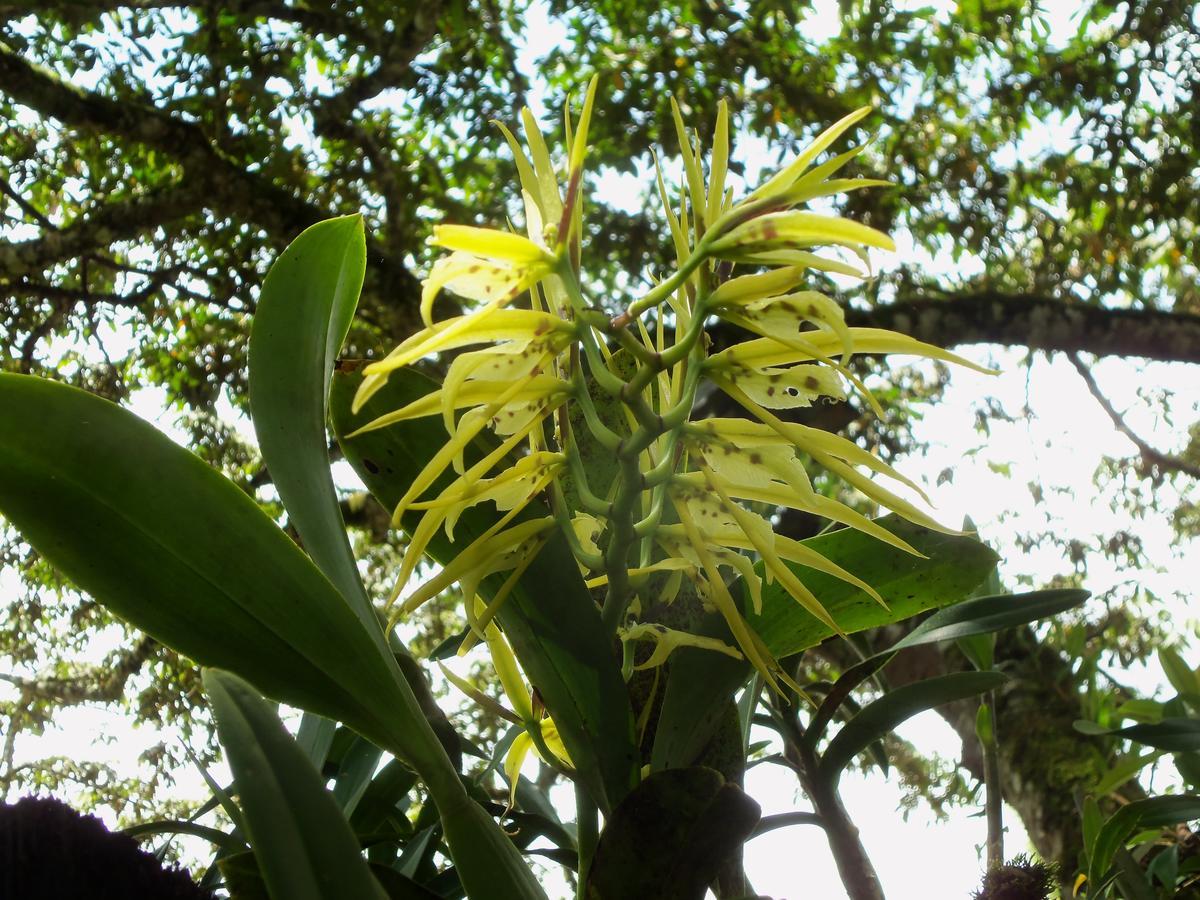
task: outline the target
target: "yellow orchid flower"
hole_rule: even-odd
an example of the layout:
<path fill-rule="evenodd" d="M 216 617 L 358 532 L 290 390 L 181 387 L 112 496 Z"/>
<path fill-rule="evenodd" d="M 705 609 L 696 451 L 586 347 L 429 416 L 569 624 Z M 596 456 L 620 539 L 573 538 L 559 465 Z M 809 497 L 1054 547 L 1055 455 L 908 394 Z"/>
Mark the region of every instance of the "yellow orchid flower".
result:
<path fill-rule="evenodd" d="M 619 629 L 618 634 L 624 641 L 652 640 L 656 646 L 648 658 L 634 666 L 635 671 L 657 667 L 666 662 L 672 652 L 680 647 L 690 646 L 715 651 L 736 659 L 744 658 L 740 652 L 722 641 L 710 637 L 695 635 L 655 623 L 642 623 Z"/>
<path fill-rule="evenodd" d="M 778 412 L 856 394 L 878 415 L 884 411 L 849 362 L 862 354 L 911 354 L 988 371 L 950 352 L 891 331 L 849 327 L 840 301 L 806 282 L 814 272 L 862 278 L 871 272 L 870 251 L 895 249 L 889 235 L 850 219 L 803 208 L 811 201 L 884 184 L 842 172 L 864 147 L 826 153 L 870 111 L 859 108 L 825 130 L 778 172 L 741 199 L 729 188 L 731 110 L 721 101 L 708 150 L 687 130 L 678 103 L 671 101 L 683 174 L 670 186 L 656 155 L 655 178 L 677 267 L 614 313 L 586 294 L 582 217 L 586 187 L 583 169 L 598 81 L 591 80 L 576 124 L 564 115 L 565 153 L 556 157 L 532 112 L 522 110 L 519 128 L 496 123 L 512 151 L 524 213 L 523 234 L 464 225 L 437 225 L 430 242 L 450 252 L 435 262 L 424 283 L 420 310 L 425 327 L 367 369 L 354 408 L 360 408 L 395 370 L 438 355 L 446 373 L 440 389 L 365 425 L 364 430 L 440 414 L 448 439 L 406 488 L 394 514 L 418 513 L 392 598 L 398 618 L 454 585 L 460 590 L 470 631 L 462 647 L 486 641 L 523 731 L 504 762 L 512 786 L 531 747 L 554 765 L 570 764 L 552 722 L 535 714 L 511 652 L 492 619 L 543 544 L 560 534 L 571 548 L 613 640 L 655 643 L 640 669 L 669 665 L 675 648 L 695 647 L 746 659 L 770 686 L 798 688 L 779 667 L 754 627 L 763 605 L 763 582 L 779 584 L 805 610 L 839 634 L 839 624 L 803 580 L 808 569 L 836 578 L 884 604 L 874 587 L 804 544 L 776 532 L 754 504 L 806 510 L 919 556 L 916 549 L 856 509 L 813 486 L 818 469 L 914 523 L 948 532 L 923 507 L 929 500 L 916 483 L 850 440 L 779 418 Z M 729 625 L 731 644 L 672 629 L 644 615 L 658 602 L 670 602 L 687 582 Z M 482 503 L 495 507 L 495 523 L 425 582 L 409 587 L 427 545 L 441 531 L 453 542 L 462 513 Z M 702 384 L 722 391 L 743 408 L 745 418 L 691 419 Z M 714 317 L 751 332 L 752 338 L 710 355 L 704 329 Z M 435 300 L 444 289 L 477 306 L 458 316 L 436 321 Z M 743 612 L 730 587 L 740 580 L 749 608 Z M 478 602 L 475 592 L 490 577 L 490 601 Z M 549 515 L 527 513 L 539 499 L 547 503 Z"/>
<path fill-rule="evenodd" d="M 561 768 L 571 768 L 570 756 L 564 745 L 552 720 L 536 712 L 530 691 L 526 688 L 518 663 L 507 642 L 493 623 L 486 626 L 485 639 L 502 689 L 511 706 L 511 710 L 487 695 L 443 664 L 439 664 L 442 672 L 449 681 L 483 708 L 498 717 L 521 726 L 525 730 L 516 736 L 505 755 L 503 769 L 510 783 L 509 807 L 515 805 L 515 796 L 521 768 L 531 749 L 548 764 Z"/>

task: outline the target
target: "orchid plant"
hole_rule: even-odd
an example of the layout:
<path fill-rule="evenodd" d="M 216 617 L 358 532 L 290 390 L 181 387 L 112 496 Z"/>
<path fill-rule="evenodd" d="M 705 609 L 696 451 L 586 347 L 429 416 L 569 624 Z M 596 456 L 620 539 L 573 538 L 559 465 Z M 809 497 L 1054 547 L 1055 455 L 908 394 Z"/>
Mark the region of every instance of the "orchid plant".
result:
<path fill-rule="evenodd" d="M 864 270 L 816 248 L 848 251 L 867 266 L 869 249 L 894 250 L 890 237 L 858 222 L 802 209 L 811 200 L 888 184 L 875 179 L 836 177 L 864 148 L 856 146 L 816 166 L 816 159 L 871 110 L 859 108 L 824 131 L 790 163 L 742 199 L 726 184 L 730 157 L 728 104 L 719 104 L 708 163 L 672 101 L 685 178 L 676 198 L 658 168 L 657 184 L 678 267 L 615 311 L 589 297 L 584 262 L 585 159 L 597 81 L 591 80 L 577 125 L 564 114 L 569 155 L 558 168 L 530 111 L 522 111 L 527 150 L 500 124 L 517 164 L 526 233 L 447 224 L 435 226 L 430 243 L 452 252 L 436 261 L 422 288 L 421 313 L 426 326 L 380 360 L 367 365 L 352 408 L 356 412 L 402 367 L 455 352 L 440 388 L 359 428 L 351 436 L 440 413 L 448 436 L 445 445 L 418 474 L 393 510 L 395 524 L 410 510 L 421 511 L 389 602 L 392 623 L 457 584 L 471 632 L 460 653 L 480 639 L 506 597 L 504 590 L 477 607 L 475 587 L 496 572 L 520 573 L 552 533 L 563 533 L 591 588 L 601 588 L 604 627 L 624 643 L 625 670 L 661 666 L 678 646 L 695 646 L 749 660 L 767 686 L 796 685 L 760 640 L 728 587 L 729 576 L 742 577 L 752 601 L 750 616 L 761 612 L 762 580 L 777 579 L 797 604 L 838 634 L 843 630 L 791 565 L 826 573 L 885 603 L 874 587 L 800 542 L 778 533 L 749 503 L 802 510 L 856 529 L 917 557 L 921 552 L 850 506 L 815 490 L 805 463 L 811 461 L 910 522 L 951 534 L 918 506 L 860 472 L 860 467 L 902 485 L 928 501 L 920 486 L 848 439 L 780 418 L 789 410 L 856 391 L 876 413 L 883 413 L 866 384 L 847 366 L 853 354 L 908 353 L 988 371 L 957 355 L 892 331 L 848 327 L 837 301 L 803 284 L 813 271 L 865 278 Z M 464 508 L 489 501 L 505 514 L 434 577 L 408 590 L 429 538 L 442 528 L 449 539 Z M 672 600 L 684 579 L 723 617 L 737 646 L 640 619 L 649 604 Z M 744 411 L 739 417 L 697 415 L 697 398 L 707 383 L 721 390 Z M 705 326 L 717 320 L 744 330 L 754 337 L 712 353 Z M 617 477 L 598 485 L 586 461 L 596 451 L 619 462 Z M 467 467 L 462 450 L 485 429 L 495 436 L 494 450 Z M 435 300 L 447 290 L 469 305 L 463 314 L 436 320 Z M 549 498 L 548 515 L 518 521 L 525 507 L 541 495 Z M 634 643 L 654 642 L 654 652 L 634 666 Z M 450 466 L 458 476 L 438 492 L 428 490 Z M 754 555 L 765 563 L 762 575 L 753 568 Z M 616 418 L 601 407 L 617 405 Z"/>
<path fill-rule="evenodd" d="M 1083 591 L 973 598 L 997 560 L 978 540 L 936 523 L 919 486 L 850 440 L 793 421 L 788 411 L 852 393 L 882 412 L 851 358 L 898 353 L 980 367 L 947 351 L 890 331 L 849 327 L 839 302 L 804 283 L 814 272 L 869 278 L 871 251 L 894 249 L 883 232 L 803 205 L 884 182 L 840 176 L 862 146 L 821 159 L 869 110 L 859 109 L 828 128 L 776 174 L 739 199 L 730 185 L 730 108 L 720 103 L 707 156 L 673 105 L 684 177 L 675 192 L 657 164 L 657 185 L 676 265 L 630 298 L 597 300 L 586 272 L 585 163 L 597 87 L 593 78 L 576 121 L 565 114 L 566 158 L 557 166 L 532 113 L 522 111 L 525 147 L 501 124 L 519 174 L 525 233 L 460 224 L 435 225 L 431 243 L 450 252 L 432 265 L 419 300 L 424 327 L 380 360 L 338 362 L 366 272 L 363 220 L 354 215 L 312 225 L 275 262 L 260 293 L 250 343 L 250 403 L 263 456 L 303 551 L 239 488 L 127 411 L 71 387 L 0 373 L 0 511 L 52 565 L 118 615 L 201 664 L 235 783 L 214 793 L 234 826 L 224 833 L 189 822 L 153 826 L 214 839 L 220 850 L 205 882 L 224 882 L 234 896 L 312 897 L 461 896 L 530 900 L 545 896 L 524 856 L 543 835 L 586 898 L 745 896 L 739 847 L 768 826 L 740 785 L 757 723 L 770 722 L 814 809 L 794 821 L 820 823 L 853 900 L 879 900 L 883 892 L 836 792 L 839 774 L 900 722 L 922 709 L 988 692 L 1004 681 L 974 644 L 980 667 L 888 691 L 861 706 L 852 699 L 905 646 L 979 636 L 1079 604 Z M 511 728 L 487 766 L 466 772 L 462 745 L 393 626 L 445 593 L 460 598 L 467 627 L 453 649 L 488 648 L 507 706 L 445 667 L 447 678 Z M 409 537 L 390 598 L 377 605 L 364 585 L 343 525 L 327 450 L 329 420 L 349 463 Z M 795 663 L 807 648 L 941 607 L 896 644 L 865 656 L 861 645 L 831 685 Z M 576 789 L 571 824 L 520 773 L 531 750 Z M 770 509 L 799 509 L 846 527 L 801 541 L 774 531 Z M 810 473 L 818 467 L 895 515 L 876 521 L 816 488 Z M 261 695 L 305 710 L 295 741 Z M 710 415 L 704 399 L 717 391 L 738 414 Z M 721 348 L 711 339 L 716 326 L 748 337 Z M 436 315 L 443 293 L 462 304 L 454 316 Z M 491 782 L 501 754 L 506 791 Z"/>

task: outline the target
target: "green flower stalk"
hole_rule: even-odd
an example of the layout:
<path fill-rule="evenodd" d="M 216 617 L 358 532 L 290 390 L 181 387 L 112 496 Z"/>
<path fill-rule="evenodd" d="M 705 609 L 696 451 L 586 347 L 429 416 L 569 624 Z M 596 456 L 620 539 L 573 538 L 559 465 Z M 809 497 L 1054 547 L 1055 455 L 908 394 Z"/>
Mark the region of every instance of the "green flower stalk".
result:
<path fill-rule="evenodd" d="M 773 532 L 770 522 L 747 504 L 763 503 L 806 511 L 849 526 L 916 555 L 917 550 L 855 510 L 814 490 L 805 463 L 819 465 L 885 507 L 920 525 L 948 532 L 926 513 L 877 481 L 885 478 L 925 496 L 916 484 L 847 439 L 778 418 L 777 412 L 857 392 L 878 413 L 879 405 L 847 365 L 853 354 L 911 353 L 987 371 L 949 352 L 894 332 L 848 327 L 836 301 L 803 285 L 810 271 L 866 277 L 861 269 L 816 248 L 842 248 L 869 264 L 869 249 L 894 250 L 890 237 L 863 224 L 799 208 L 814 199 L 885 184 L 871 179 L 835 177 L 863 149 L 859 146 L 814 166 L 816 159 L 870 110 L 861 108 L 824 131 L 794 160 L 739 202 L 728 187 L 729 111 L 720 103 L 708 163 L 673 105 L 685 176 L 678 198 L 672 198 L 656 160 L 657 182 L 677 267 L 614 315 L 589 297 L 583 272 L 584 160 L 597 86 L 592 79 L 577 126 L 565 115 L 569 157 L 560 171 L 528 109 L 521 114 L 527 152 L 508 128 L 500 126 L 516 160 L 525 215 L 525 235 L 464 225 L 437 225 L 431 242 L 452 252 L 435 264 L 424 284 L 421 311 L 426 327 L 366 369 L 356 410 L 399 368 L 431 355 L 456 352 L 440 390 L 364 426 L 364 431 L 423 416 L 442 415 L 448 442 L 416 478 L 394 512 L 421 511 L 393 593 L 393 622 L 455 583 L 461 588 L 474 640 L 496 643 L 492 618 L 527 562 L 555 532 L 564 533 L 593 588 L 604 591 L 602 619 L 616 639 L 655 645 L 641 667 L 660 666 L 678 646 L 694 646 L 749 659 L 769 686 L 788 680 L 752 628 L 761 603 L 761 577 L 780 583 L 806 610 L 840 634 L 840 628 L 794 569 L 803 566 L 833 575 L 884 603 L 872 587 L 804 545 Z M 737 647 L 640 620 L 651 599 L 672 598 L 686 580 L 727 621 Z M 428 541 L 442 528 L 450 538 L 463 510 L 490 501 L 503 515 L 438 575 L 405 593 Z M 707 381 L 742 406 L 746 418 L 692 418 L 698 392 Z M 754 338 L 710 355 L 704 328 L 714 317 L 747 330 Z M 475 306 L 464 315 L 436 321 L 434 300 L 444 290 Z M 585 458 L 598 450 L 617 463 L 611 484 L 593 484 Z M 494 450 L 468 467 L 463 450 L 485 430 L 495 436 Z M 482 578 L 513 572 L 486 607 L 473 596 Z M 518 519 L 535 497 L 546 497 L 552 516 Z M 751 608 L 743 611 L 729 587 L 731 577 L 743 579 Z M 430 487 L 449 468 L 459 476 L 439 495 L 427 496 Z"/>

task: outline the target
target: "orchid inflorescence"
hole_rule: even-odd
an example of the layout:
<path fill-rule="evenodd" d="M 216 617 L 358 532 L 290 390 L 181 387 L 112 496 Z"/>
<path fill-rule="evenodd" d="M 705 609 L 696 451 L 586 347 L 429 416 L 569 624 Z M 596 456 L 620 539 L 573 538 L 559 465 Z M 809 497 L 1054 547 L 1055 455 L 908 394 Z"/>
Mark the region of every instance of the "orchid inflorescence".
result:
<path fill-rule="evenodd" d="M 471 638 L 499 647 L 493 616 L 531 559 L 553 534 L 564 533 L 592 588 L 603 591 L 602 622 L 629 647 L 638 640 L 657 643 L 638 668 L 660 665 L 677 646 L 699 646 L 748 659 L 769 686 L 788 680 L 749 622 L 761 609 L 762 579 L 777 580 L 802 607 L 839 634 L 841 629 L 792 568 L 798 564 L 843 579 L 883 603 L 875 589 L 800 542 L 781 536 L 748 502 L 801 509 L 864 532 L 915 555 L 918 551 L 859 512 L 815 490 L 805 469 L 805 457 L 909 521 L 946 532 L 929 515 L 860 471 L 881 475 L 924 495 L 916 484 L 847 439 L 780 418 L 776 412 L 857 391 L 878 414 L 880 406 L 847 364 L 853 354 L 906 353 L 978 367 L 952 353 L 888 330 L 848 327 L 837 302 L 801 285 L 810 271 L 865 277 L 858 267 L 812 248 L 844 248 L 866 263 L 868 248 L 895 249 L 889 236 L 863 224 L 798 208 L 815 199 L 887 183 L 870 179 L 835 177 L 863 148 L 858 146 L 815 166 L 817 158 L 870 110 L 858 109 L 824 131 L 788 165 L 738 202 L 728 187 L 729 110 L 720 103 L 706 173 L 698 140 L 689 136 L 673 101 L 685 180 L 674 203 L 656 161 L 657 181 L 678 267 L 615 315 L 588 298 L 583 277 L 583 166 L 596 89 L 594 78 L 575 127 L 566 112 L 568 157 L 562 179 L 531 112 L 522 111 L 528 154 L 502 124 L 520 176 L 526 235 L 463 225 L 435 226 L 431 243 L 452 252 L 436 262 L 425 282 L 420 308 L 425 327 L 366 370 L 354 408 L 356 412 L 397 369 L 431 356 L 455 352 L 440 389 L 369 423 L 365 430 L 441 413 L 449 439 L 413 482 L 395 509 L 395 522 L 407 511 L 420 511 L 391 601 L 393 622 L 454 584 L 462 589 Z M 639 619 L 649 600 L 670 599 L 687 578 L 705 605 L 724 616 L 737 647 Z M 463 510 L 490 500 L 503 515 L 442 569 L 399 601 L 428 542 L 442 528 L 451 539 Z M 706 380 L 741 405 L 746 417 L 693 418 L 699 389 Z M 757 337 L 711 354 L 704 327 L 715 317 Z M 434 300 L 445 289 L 477 305 L 462 315 L 435 321 Z M 463 451 L 486 429 L 496 437 L 493 451 L 474 462 Z M 599 454 L 616 463 L 611 484 L 596 484 L 590 460 Z M 488 604 L 475 597 L 484 578 L 510 572 Z M 744 579 L 750 609 L 744 614 L 726 582 L 730 574 Z M 522 519 L 524 507 L 544 495 L 552 514 Z M 458 477 L 433 497 L 427 492 L 451 466 Z M 505 684 L 510 699 L 524 689 Z"/>

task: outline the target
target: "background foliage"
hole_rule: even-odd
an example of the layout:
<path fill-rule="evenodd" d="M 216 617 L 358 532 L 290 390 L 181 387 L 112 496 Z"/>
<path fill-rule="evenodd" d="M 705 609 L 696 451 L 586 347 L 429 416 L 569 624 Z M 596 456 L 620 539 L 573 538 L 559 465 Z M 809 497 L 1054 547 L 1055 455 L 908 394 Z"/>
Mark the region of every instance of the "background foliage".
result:
<path fill-rule="evenodd" d="M 267 262 L 303 228 L 333 214 L 364 211 L 368 224 L 368 279 L 349 345 L 354 354 L 378 353 L 413 329 L 429 228 L 440 221 L 499 223 L 514 204 L 512 164 L 490 119 L 509 120 L 524 101 L 553 110 L 595 70 L 603 78 L 592 162 L 603 170 L 589 194 L 590 257 L 609 264 L 591 274 L 601 285 L 641 279 L 666 259 L 667 243 L 642 209 L 614 202 L 625 174 L 647 175 L 650 149 L 674 145 L 658 128 L 674 95 L 692 123 L 710 122 L 717 97 L 729 98 L 744 150 L 767 144 L 783 152 L 863 103 L 877 106 L 862 175 L 892 178 L 898 189 L 851 194 L 846 211 L 871 225 L 910 236 L 912 264 L 886 271 L 859 295 L 842 294 L 851 323 L 894 328 L 939 345 L 991 344 L 1069 359 L 1133 449 L 1096 473 L 1097 488 L 1123 513 L 1125 526 L 1103 534 L 1066 533 L 1055 524 L 1063 499 L 1036 476 L 1029 488 L 1047 513 L 1044 524 L 1009 529 L 1011 548 L 1058 548 L 1066 583 L 1079 581 L 1106 556 L 1128 569 L 1128 583 L 1050 633 L 1017 632 L 997 650 L 1012 678 L 997 712 L 1025 723 L 1003 743 L 1007 794 L 1043 855 L 1072 861 L 1082 838 L 1071 793 L 1106 769 L 1116 741 L 1069 727 L 1121 694 L 1119 671 L 1179 637 L 1164 628 L 1158 601 L 1138 572 L 1158 565 L 1142 552 L 1138 521 L 1169 520 L 1181 542 L 1199 531 L 1200 423 L 1172 394 L 1195 370 L 1144 362 L 1200 363 L 1199 156 L 1200 12 L 1187 2 L 1085 3 L 1068 19 L 1056 7 L 1002 1 L 917 10 L 889 2 L 692 4 L 467 2 L 306 4 L 284 0 L 242 0 L 221 4 L 45 0 L 33 16 L 25 4 L 0 4 L 0 164 L 4 244 L 0 246 L 0 368 L 51 375 L 120 401 L 164 405 L 188 444 L 277 513 L 270 477 L 235 422 L 246 406 L 245 359 L 250 319 Z M 124 783 L 86 759 L 19 759 L 18 736 L 37 733 L 72 705 L 121 705 L 135 722 L 178 726 L 203 760 L 212 758 L 211 730 L 192 666 L 72 592 L 10 531 L 4 532 L 0 647 L 5 725 L 0 780 L 10 797 L 34 787 L 77 787 L 132 819 L 160 812 L 159 786 L 187 761 L 174 740 L 149 751 L 144 778 Z M 878 392 L 895 410 L 883 426 L 851 402 L 810 409 L 805 422 L 845 433 L 888 458 L 915 452 L 910 418 L 942 395 L 940 371 L 896 369 Z M 1123 358 L 1146 406 L 1170 422 L 1179 446 L 1152 446 L 1127 424 L 1089 372 L 1098 357 Z M 372 575 L 383 576 L 395 556 L 377 507 L 348 495 L 342 503 Z M 929 646 L 906 656 L 896 683 L 966 666 L 964 660 Z M 994 422 L 1024 413 L 983 396 L 975 408 L 982 444 Z M 430 620 L 412 639 L 419 655 L 456 627 L 449 617 Z M 930 764 L 916 756 L 902 768 L 918 793 L 930 786 Z M 974 710 L 947 707 L 947 720 L 972 745 Z M 785 527 L 805 537 L 817 524 L 796 516 Z M 980 761 L 966 753 L 966 772 L 978 775 Z"/>

